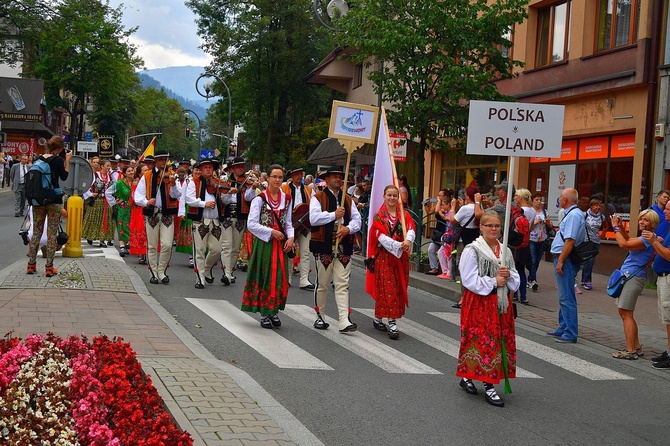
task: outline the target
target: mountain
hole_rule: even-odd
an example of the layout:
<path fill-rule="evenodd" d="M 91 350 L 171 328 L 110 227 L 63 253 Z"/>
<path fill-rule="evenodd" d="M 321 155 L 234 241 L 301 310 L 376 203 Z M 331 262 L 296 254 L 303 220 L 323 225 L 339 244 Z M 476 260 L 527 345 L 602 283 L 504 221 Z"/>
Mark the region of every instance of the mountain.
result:
<path fill-rule="evenodd" d="M 217 98 L 211 98 L 209 102 L 203 97 L 198 94 L 195 87 L 195 83 L 199 76 L 205 72 L 204 67 L 186 66 L 180 67 L 170 67 L 146 70 L 139 72 L 146 74 L 159 82 L 162 86 L 180 96 L 206 109 L 212 102 L 216 102 Z M 207 79 L 201 79 L 198 85 L 200 91 L 204 93 L 204 85 Z"/>
<path fill-rule="evenodd" d="M 138 75 L 142 86 L 146 88 L 153 88 L 157 90 L 164 90 L 167 96 L 170 98 L 176 99 L 181 105 L 185 109 L 193 110 L 201 120 L 205 120 L 207 113 L 207 108 L 202 106 L 203 101 L 193 101 L 178 94 L 171 89 L 165 86 L 160 82 L 144 72 L 140 72 Z"/>

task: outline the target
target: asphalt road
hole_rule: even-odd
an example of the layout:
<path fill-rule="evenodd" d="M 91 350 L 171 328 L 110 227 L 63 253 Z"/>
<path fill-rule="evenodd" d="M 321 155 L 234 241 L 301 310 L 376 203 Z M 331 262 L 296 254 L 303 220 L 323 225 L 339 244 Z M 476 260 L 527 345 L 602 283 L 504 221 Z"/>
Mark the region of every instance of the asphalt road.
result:
<path fill-rule="evenodd" d="M 486 404 L 482 393 L 472 397 L 459 388 L 455 372 L 459 334 L 458 315 L 448 300 L 410 288 L 410 304 L 405 317 L 399 321 L 400 340 L 394 341 L 372 327 L 373 300 L 365 294 L 363 269 L 353 266 L 351 284 L 353 319 L 360 327 L 354 335 L 341 335 L 333 327 L 325 333 L 313 329 L 313 294 L 297 289 L 298 279 L 295 275 L 281 329 L 262 330 L 257 319 L 238 310 L 246 274 L 237 272 L 238 282 L 228 287 L 221 285 L 219 269 L 214 284 L 201 291 L 194 288 L 195 273 L 187 267 L 187 255 L 174 253 L 169 271 L 170 285 L 151 285 L 147 269 L 132 256 L 124 260 L 138 272 L 155 298 L 216 357 L 246 371 L 326 445 L 441 445 L 448 444 L 471 445 L 494 444 L 536 445 L 571 444 L 646 445 L 664 444 L 670 432 L 667 403 L 670 399 L 669 372 L 654 371 L 646 360 L 618 361 L 611 359 L 611 349 L 584 340 L 575 345 L 559 345 L 543 335 L 547 328 L 517 321 L 518 365 L 523 376 L 511 381 L 513 394 L 502 395 L 507 406 L 499 409 Z M 0 222 L 5 230 L 0 242 L 0 269 L 23 257 L 26 251 L 17 233 L 21 220 L 13 216 L 13 195 L 0 195 Z M 336 308 L 331 294 L 326 312 L 331 318 L 336 317 Z"/>

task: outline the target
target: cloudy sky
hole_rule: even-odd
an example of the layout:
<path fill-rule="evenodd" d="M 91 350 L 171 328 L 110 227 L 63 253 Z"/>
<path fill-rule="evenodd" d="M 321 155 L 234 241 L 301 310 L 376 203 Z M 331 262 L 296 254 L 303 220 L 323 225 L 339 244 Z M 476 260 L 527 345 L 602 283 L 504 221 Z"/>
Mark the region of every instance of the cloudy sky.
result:
<path fill-rule="evenodd" d="M 125 28 L 138 27 L 130 42 L 137 45 L 139 54 L 143 58 L 146 69 L 162 68 L 172 66 L 206 66 L 212 58 L 198 48 L 200 42 L 193 12 L 184 5 L 184 0 L 110 0 L 110 6 L 115 8 L 124 3 L 123 20 Z"/>

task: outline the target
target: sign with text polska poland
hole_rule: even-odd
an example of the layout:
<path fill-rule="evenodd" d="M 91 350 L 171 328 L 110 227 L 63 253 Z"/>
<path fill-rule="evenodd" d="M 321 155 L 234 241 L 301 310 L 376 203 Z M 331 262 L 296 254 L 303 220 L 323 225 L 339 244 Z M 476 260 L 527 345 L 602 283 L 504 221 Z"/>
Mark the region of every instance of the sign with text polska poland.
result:
<path fill-rule="evenodd" d="M 561 154 L 561 149 L 564 115 L 564 106 L 556 105 L 472 100 L 470 104 L 466 154 L 473 154 L 503 156 L 532 157 L 542 157 L 559 158 Z"/>

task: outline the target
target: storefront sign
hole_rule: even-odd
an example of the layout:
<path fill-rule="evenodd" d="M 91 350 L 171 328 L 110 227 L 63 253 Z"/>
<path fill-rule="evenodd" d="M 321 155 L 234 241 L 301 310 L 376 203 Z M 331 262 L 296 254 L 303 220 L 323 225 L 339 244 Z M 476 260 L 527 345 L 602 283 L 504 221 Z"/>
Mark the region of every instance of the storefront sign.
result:
<path fill-rule="evenodd" d="M 407 135 L 405 134 L 389 133 L 389 135 L 393 153 L 393 157 L 395 161 L 407 161 Z"/>
<path fill-rule="evenodd" d="M 5 143 L 3 147 L 3 153 L 7 153 L 20 155 L 24 154 L 31 155 L 35 152 L 36 147 L 35 145 L 36 143 L 34 138 L 31 138 L 26 141 L 22 141 L 10 140 Z"/>
<path fill-rule="evenodd" d="M 609 138 L 605 136 L 606 137 L 601 137 L 581 139 L 579 145 L 579 159 L 604 159 L 608 157 L 609 142 Z"/>
<path fill-rule="evenodd" d="M 611 158 L 634 157 L 635 147 L 635 134 L 628 134 L 624 135 L 617 135 L 612 137 L 612 143 Z"/>
<path fill-rule="evenodd" d="M 577 159 L 577 152 L 578 140 L 574 139 L 575 140 L 568 140 L 562 141 L 561 148 L 561 153 L 560 158 L 554 158 L 553 161 L 572 161 Z"/>
<path fill-rule="evenodd" d="M 499 156 L 536 157 L 560 157 L 561 148 L 564 114 L 564 106 L 539 104 L 486 101 L 470 101 L 467 147 L 466 154 L 475 154 Z"/>

